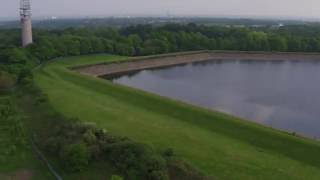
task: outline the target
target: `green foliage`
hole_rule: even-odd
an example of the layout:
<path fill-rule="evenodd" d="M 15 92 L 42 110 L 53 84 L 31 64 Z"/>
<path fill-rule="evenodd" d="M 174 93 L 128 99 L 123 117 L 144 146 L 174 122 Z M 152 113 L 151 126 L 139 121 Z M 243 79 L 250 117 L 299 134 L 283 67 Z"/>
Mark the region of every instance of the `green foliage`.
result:
<path fill-rule="evenodd" d="M 286 41 L 288 41 L 285 38 L 278 35 L 272 35 L 274 34 L 270 35 L 269 39 L 270 49 L 273 51 L 287 51 L 288 46 Z"/>
<path fill-rule="evenodd" d="M 86 145 L 82 143 L 77 143 L 79 144 L 75 144 L 65 145 L 60 153 L 61 153 L 60 157 L 65 166 L 67 170 L 72 171 L 76 171 L 76 172 L 85 170 L 87 167 L 89 163 L 89 153 Z"/>
<path fill-rule="evenodd" d="M 6 72 L 2 71 L 0 71 L 0 91 L 5 90 L 7 90 L 13 87 L 16 82 L 16 78 L 12 75 Z"/>
<path fill-rule="evenodd" d="M 250 28 L 207 26 L 192 24 L 183 25 L 179 24 L 169 24 L 161 26 L 141 25 L 118 28 L 120 29 L 103 27 L 99 28 L 73 28 L 54 30 L 34 29 L 35 43 L 25 48 L 20 48 L 16 45 L 20 42 L 15 39 L 19 36 L 17 31 L 0 30 L 0 36 L 3 40 L 0 44 L 0 69 L 14 74 L 19 75 L 23 69 L 33 67 L 41 62 L 45 62 L 51 59 L 63 56 L 73 56 L 97 53 L 105 53 L 129 56 L 136 56 L 157 54 L 182 51 L 201 50 L 230 50 L 253 51 L 270 51 L 311 52 L 320 52 L 320 26 L 286 26 L 277 28 L 271 27 Z M 6 35 L 10 37 L 3 37 Z"/>
<path fill-rule="evenodd" d="M 155 154 L 149 149 L 140 144 L 135 143 L 127 140 L 128 141 L 122 141 L 115 143 L 111 144 L 107 149 L 106 147 L 107 158 L 110 159 L 117 168 L 118 169 L 125 174 L 126 177 L 132 179 L 151 179 L 158 180 L 156 179 L 163 180 L 168 179 L 167 171 L 166 162 L 163 158 Z"/>
<path fill-rule="evenodd" d="M 107 161 L 126 177 L 132 179 L 142 179 L 163 180 L 168 179 L 166 160 L 146 146 L 134 142 L 126 138 L 121 138 L 112 136 L 103 130 L 95 128 L 95 126 L 81 123 L 67 123 L 58 125 L 52 129 L 53 133 L 44 138 L 45 144 L 45 148 L 47 152 L 52 154 L 59 152 L 61 161 L 63 162 L 65 169 L 71 172 L 79 172 L 85 170 L 88 166 L 90 161 Z"/>
<path fill-rule="evenodd" d="M 167 158 L 169 158 L 175 156 L 174 152 L 172 148 L 170 148 L 166 149 L 163 153 L 163 156 Z"/>
<path fill-rule="evenodd" d="M 2 95 L 0 97 L 0 179 L 9 179 L 13 178 L 12 174 L 16 172 L 21 172 L 22 169 L 32 173 L 32 178 L 37 179 L 51 179 L 51 174 L 47 170 L 45 166 L 35 157 L 29 144 L 25 126 L 24 125 L 24 120 L 25 120 L 23 116 L 17 107 L 14 96 L 13 97 L 11 93 L 6 96 Z"/>
<path fill-rule="evenodd" d="M 16 146 L 26 145 L 25 132 L 22 122 L 22 118 L 17 111 L 17 110 L 13 105 L 12 101 L 9 99 L 0 99 L 0 116 L 1 130 L 6 132 L 7 133 L 12 144 L 12 145 L 9 149 L 8 147 L 8 152 L 12 153 L 16 150 Z"/>
<path fill-rule="evenodd" d="M 18 48 L 10 48 L 3 50 L 1 53 L 1 55 L 5 63 L 14 64 L 20 63 L 22 64 L 26 64 L 28 60 L 28 58 L 24 49 Z"/>
<path fill-rule="evenodd" d="M 169 173 L 171 178 L 175 180 L 205 180 L 204 176 L 200 174 L 195 170 L 188 164 L 184 162 L 178 160 L 174 158 L 170 158 L 168 161 Z M 211 178 L 206 178 L 209 179 Z"/>
<path fill-rule="evenodd" d="M 122 180 L 124 179 L 120 176 L 116 175 L 112 175 L 110 179 L 111 180 Z"/>

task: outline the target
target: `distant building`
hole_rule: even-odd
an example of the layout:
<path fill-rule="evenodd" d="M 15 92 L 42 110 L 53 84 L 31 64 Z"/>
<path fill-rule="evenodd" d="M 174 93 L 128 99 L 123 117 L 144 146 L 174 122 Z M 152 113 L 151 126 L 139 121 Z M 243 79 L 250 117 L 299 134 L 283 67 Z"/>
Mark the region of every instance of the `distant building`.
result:
<path fill-rule="evenodd" d="M 32 30 L 31 13 L 31 7 L 30 0 L 21 0 L 20 3 L 20 12 L 21 24 L 22 46 L 25 47 L 28 45 L 33 43 Z"/>

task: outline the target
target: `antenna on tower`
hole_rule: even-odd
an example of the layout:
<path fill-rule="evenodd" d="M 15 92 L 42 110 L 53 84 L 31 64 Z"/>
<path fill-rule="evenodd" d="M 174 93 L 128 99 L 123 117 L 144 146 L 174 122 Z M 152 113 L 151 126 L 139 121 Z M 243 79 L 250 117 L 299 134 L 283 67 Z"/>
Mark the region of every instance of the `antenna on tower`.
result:
<path fill-rule="evenodd" d="M 25 47 L 28 45 L 33 43 L 32 31 L 31 14 L 31 5 L 30 0 L 20 0 L 20 16 L 21 20 L 22 36 L 22 46 Z"/>

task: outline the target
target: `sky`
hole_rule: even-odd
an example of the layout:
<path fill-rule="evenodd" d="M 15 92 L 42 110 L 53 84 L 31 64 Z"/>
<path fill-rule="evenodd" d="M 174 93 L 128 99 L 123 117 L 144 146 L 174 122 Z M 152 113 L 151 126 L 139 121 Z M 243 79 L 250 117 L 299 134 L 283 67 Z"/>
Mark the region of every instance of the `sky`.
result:
<path fill-rule="evenodd" d="M 211 16 L 256 17 L 263 17 L 282 18 L 286 17 L 295 18 L 313 18 L 320 19 L 320 0 L 32 0 L 32 9 L 34 17 L 56 16 L 59 17 L 109 16 L 145 16 L 149 15 L 158 16 L 165 16 L 169 15 L 176 16 Z M 18 18 L 19 0 L 1 0 L 0 11 L 0 18 Z"/>

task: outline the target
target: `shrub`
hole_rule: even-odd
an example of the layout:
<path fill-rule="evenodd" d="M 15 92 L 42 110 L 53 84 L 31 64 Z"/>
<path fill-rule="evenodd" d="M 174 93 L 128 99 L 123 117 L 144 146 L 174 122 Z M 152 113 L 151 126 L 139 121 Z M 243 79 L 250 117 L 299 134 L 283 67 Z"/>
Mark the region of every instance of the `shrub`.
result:
<path fill-rule="evenodd" d="M 168 159 L 167 163 L 170 179 L 179 180 L 204 180 L 215 179 L 213 178 L 209 178 L 202 175 L 200 173 L 187 163 L 179 159 L 173 158 L 169 158 L 171 159 Z"/>
<path fill-rule="evenodd" d="M 82 143 L 80 143 L 76 144 L 66 145 L 63 149 L 61 153 L 61 157 L 64 163 L 67 170 L 75 172 L 83 171 L 88 166 L 89 162 L 89 153 L 86 145 Z"/>
<path fill-rule="evenodd" d="M 167 158 L 172 157 L 175 155 L 173 149 L 171 148 L 166 149 L 163 153 L 163 156 Z"/>
<path fill-rule="evenodd" d="M 123 180 L 123 178 L 117 175 L 112 175 L 110 179 L 111 180 Z"/>
<path fill-rule="evenodd" d="M 33 77 L 32 70 L 29 68 L 26 67 L 22 69 L 21 70 L 18 76 L 18 82 L 23 84 L 27 84 L 32 83 Z"/>
<path fill-rule="evenodd" d="M 146 168 L 147 166 L 146 173 L 146 179 L 159 180 L 164 180 L 169 179 L 167 171 L 168 171 L 167 168 L 166 161 L 160 156 L 154 155 L 150 155 L 152 156 L 147 157 L 146 162 Z"/>
<path fill-rule="evenodd" d="M 87 130 L 83 135 L 83 138 L 86 143 L 90 145 L 91 144 L 95 144 L 97 140 L 97 139 L 93 131 L 94 130 L 89 129 L 91 130 Z"/>
<path fill-rule="evenodd" d="M 164 180 L 168 179 L 166 164 L 166 162 L 161 156 L 157 156 L 155 152 L 143 145 L 133 142 L 129 140 L 126 140 L 121 142 L 115 143 L 109 146 L 109 148 L 106 153 L 109 158 L 116 168 L 120 170 L 127 178 L 140 180 L 141 179 L 160 180 Z"/>
<path fill-rule="evenodd" d="M 0 71 L 0 90 L 7 90 L 13 87 L 16 82 L 16 78 L 12 75 L 6 72 L 2 71 Z"/>
<path fill-rule="evenodd" d="M 156 152 L 148 146 L 135 142 L 127 138 L 113 136 L 108 133 L 105 130 L 96 128 L 93 124 L 79 122 L 75 119 L 71 119 L 67 121 L 50 127 L 51 132 L 44 139 L 44 147 L 46 151 L 53 154 L 56 152 L 60 152 L 61 161 L 64 165 L 67 171 L 77 172 L 85 170 L 90 161 L 108 162 L 110 164 L 126 179 L 135 180 L 162 180 L 173 179 L 177 180 L 182 179 L 202 180 L 204 178 L 187 164 L 180 160 L 176 159 L 172 148 L 167 149 L 161 154 Z M 119 176 L 113 176 L 112 179 L 119 179 Z M 56 117 L 60 119 L 64 117 Z"/>
<path fill-rule="evenodd" d="M 40 94 L 40 95 L 36 97 L 36 103 L 37 105 L 42 104 L 48 101 L 48 96 L 45 94 Z"/>

